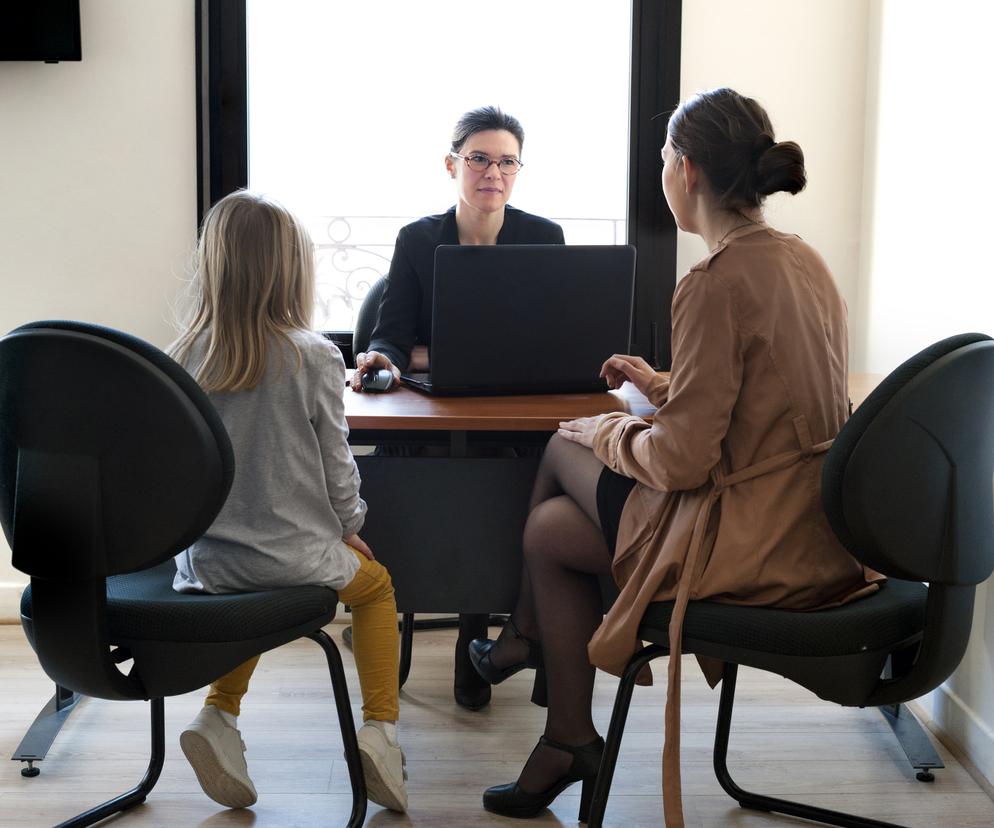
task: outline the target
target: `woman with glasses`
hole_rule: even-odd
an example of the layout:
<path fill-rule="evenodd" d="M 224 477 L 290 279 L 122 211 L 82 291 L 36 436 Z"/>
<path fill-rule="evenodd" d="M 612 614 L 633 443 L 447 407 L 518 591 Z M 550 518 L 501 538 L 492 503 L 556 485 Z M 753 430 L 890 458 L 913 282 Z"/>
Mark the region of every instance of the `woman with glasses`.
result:
<path fill-rule="evenodd" d="M 604 744 L 590 715 L 595 665 L 618 676 L 639 646 L 639 625 L 650 601 L 673 601 L 663 773 L 665 825 L 680 826 L 679 689 L 682 615 L 690 598 L 806 611 L 837 605 L 874 591 L 881 576 L 863 568 L 834 537 L 820 503 L 820 472 L 825 451 L 848 416 L 846 306 L 822 257 L 803 240 L 764 223 L 764 198 L 776 192 L 798 193 L 807 183 L 803 155 L 794 141 L 777 142 L 768 116 L 758 102 L 726 88 L 702 93 L 681 104 L 671 116 L 663 149 L 662 191 L 679 227 L 704 239 L 710 252 L 677 285 L 672 302 L 672 372 L 659 374 L 641 358 L 616 354 L 600 371 L 612 388 L 630 380 L 657 408 L 651 421 L 618 412 L 562 423 L 543 454 L 524 532 L 524 580 L 513 616 L 496 641 L 472 642 L 472 659 L 480 672 L 495 684 L 522 669 L 542 662 L 547 680 L 548 711 L 545 730 L 516 781 L 488 789 L 482 797 L 486 810 L 517 818 L 535 817 L 572 783 L 582 781 L 581 821 L 585 821 Z M 612 573 L 621 593 L 604 617 L 598 576 Z"/>
<path fill-rule="evenodd" d="M 430 343 L 435 250 L 439 245 L 564 244 L 563 228 L 549 220 L 507 205 L 521 164 L 524 131 L 519 121 L 496 107 L 487 106 L 464 113 L 454 128 L 450 150 L 445 158 L 445 169 L 456 184 L 457 203 L 445 213 L 427 216 L 403 227 L 399 232 L 377 320 L 366 352 L 355 355 L 356 369 L 352 381 L 352 391 L 362 391 L 361 376 L 377 369 L 389 369 L 394 375 L 394 388 L 403 370 L 428 371 L 427 347 Z M 487 615 L 462 615 L 456 648 L 454 693 L 457 703 L 470 710 L 482 709 L 490 700 L 492 687 L 475 672 L 468 658 L 469 641 L 486 637 Z"/>

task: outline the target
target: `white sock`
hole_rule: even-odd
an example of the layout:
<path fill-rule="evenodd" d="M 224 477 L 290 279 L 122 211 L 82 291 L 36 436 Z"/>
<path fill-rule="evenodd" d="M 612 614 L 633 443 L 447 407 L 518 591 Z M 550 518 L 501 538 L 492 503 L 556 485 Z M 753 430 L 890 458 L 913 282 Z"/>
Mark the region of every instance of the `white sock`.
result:
<path fill-rule="evenodd" d="M 222 718 L 225 723 L 234 728 L 237 728 L 237 717 L 230 713 L 226 711 L 216 707 L 218 713 Z"/>

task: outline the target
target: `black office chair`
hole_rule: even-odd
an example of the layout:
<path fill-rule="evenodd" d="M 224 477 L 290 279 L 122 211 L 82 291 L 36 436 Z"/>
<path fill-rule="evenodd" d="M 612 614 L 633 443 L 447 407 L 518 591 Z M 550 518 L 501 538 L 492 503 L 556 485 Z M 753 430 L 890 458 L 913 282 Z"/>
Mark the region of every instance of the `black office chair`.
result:
<path fill-rule="evenodd" d="M 788 814 L 827 824 L 845 826 L 888 826 L 892 824 L 747 792 L 736 785 L 727 770 L 727 752 L 737 668 L 741 664 L 783 675 L 828 701 L 848 706 L 879 706 L 909 701 L 931 691 L 949 676 L 962 658 L 970 634 L 975 587 L 994 570 L 994 341 L 982 334 L 965 334 L 938 342 L 895 369 L 853 414 L 836 439 L 822 467 L 822 501 L 831 526 L 846 548 L 860 561 L 890 577 L 877 593 L 839 608 L 813 612 L 794 612 L 700 601 L 688 604 L 682 637 L 683 651 L 718 658 L 725 663 L 715 740 L 714 765 L 721 787 L 744 807 Z M 601 826 L 636 676 L 646 663 L 668 653 L 668 625 L 674 602 L 652 603 L 643 618 L 639 638 L 652 643 L 630 659 L 619 687 L 589 818 L 591 828 Z"/>
<path fill-rule="evenodd" d="M 182 595 L 173 591 L 174 556 L 207 530 L 226 499 L 235 469 L 228 435 L 205 394 L 182 368 L 153 346 L 121 332 L 88 324 L 57 321 L 24 325 L 0 340 L 0 516 L 16 568 L 32 577 L 21 602 L 22 624 L 45 672 L 61 687 L 106 700 L 151 700 L 151 760 L 139 786 L 62 824 L 86 826 L 143 802 L 158 779 L 164 760 L 164 697 L 199 689 L 255 655 L 305 636 L 317 642 L 326 653 L 352 787 L 353 803 L 349 826 L 360 826 L 366 813 L 366 792 L 340 653 L 321 628 L 335 617 L 338 593 L 318 585 L 234 595 Z M 117 665 L 132 660 L 126 674 Z"/>
<path fill-rule="evenodd" d="M 382 276 L 372 285 L 364 298 L 355 322 L 355 328 L 353 334 L 353 356 L 368 349 L 369 343 L 377 321 L 380 302 L 387 285 L 387 277 Z"/>

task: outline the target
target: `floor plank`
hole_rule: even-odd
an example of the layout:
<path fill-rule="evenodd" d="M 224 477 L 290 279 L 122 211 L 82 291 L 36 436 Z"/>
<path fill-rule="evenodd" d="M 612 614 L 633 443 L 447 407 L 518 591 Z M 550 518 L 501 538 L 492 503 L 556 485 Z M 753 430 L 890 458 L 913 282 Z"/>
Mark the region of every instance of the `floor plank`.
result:
<path fill-rule="evenodd" d="M 745 788 L 896 822 L 914 828 L 939 825 L 969 828 L 994 825 L 994 803 L 941 745 L 936 745 L 946 765 L 931 785 L 917 782 L 890 730 L 877 711 L 845 709 L 821 702 L 794 684 L 759 671 L 741 670 L 728 761 L 737 782 Z M 352 802 L 330 688 L 320 649 L 305 640 L 266 655 L 256 673 L 240 722 L 260 800 L 250 811 L 227 811 L 204 797 L 178 748 L 178 734 L 203 703 L 200 691 L 166 701 L 167 756 L 161 779 L 146 803 L 113 822 L 114 826 L 317 826 L 345 824 Z M 403 817 L 370 805 L 367 826 L 485 826 L 522 824 L 483 812 L 479 795 L 487 785 L 513 780 L 541 730 L 545 713 L 529 703 L 530 677 L 523 672 L 495 689 L 493 705 L 477 713 L 464 712 L 451 699 L 451 665 L 454 631 L 417 632 L 413 668 L 402 698 L 402 740 L 409 759 L 411 811 Z M 72 714 L 34 780 L 20 777 L 20 762 L 0 763 L 0 828 L 29 828 L 54 824 L 137 783 L 147 763 L 149 718 L 147 705 L 85 699 Z M 742 810 L 720 790 L 712 772 L 711 755 L 717 700 L 689 658 L 684 670 L 683 779 L 687 825 L 696 828 L 803 826 L 802 820 Z M 608 810 L 608 826 L 661 825 L 660 768 L 664 687 L 637 688 Z M 0 751 L 10 756 L 52 689 L 17 626 L 0 626 Z M 539 825 L 575 825 L 580 790 L 571 788 L 534 822 Z M 606 731 L 617 680 L 600 675 L 595 693 L 595 722 Z M 342 648 L 356 717 L 360 715 L 354 668 L 350 653 Z M 340 625 L 331 625 L 330 632 L 340 642 Z"/>

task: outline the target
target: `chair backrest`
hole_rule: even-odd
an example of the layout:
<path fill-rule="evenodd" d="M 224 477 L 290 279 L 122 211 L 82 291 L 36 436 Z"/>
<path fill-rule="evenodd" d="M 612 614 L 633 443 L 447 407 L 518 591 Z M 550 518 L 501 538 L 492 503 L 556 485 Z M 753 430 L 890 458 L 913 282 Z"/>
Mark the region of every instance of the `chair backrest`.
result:
<path fill-rule="evenodd" d="M 182 367 L 148 343 L 115 330 L 77 322 L 47 321 L 21 326 L 0 340 L 0 520 L 13 553 L 13 566 L 32 577 L 34 643 L 45 671 L 55 678 L 45 659 L 46 648 L 75 652 L 76 667 L 87 673 L 97 664 L 112 685 L 121 677 L 107 659 L 105 577 L 157 566 L 191 544 L 210 526 L 227 497 L 234 471 L 233 453 L 225 428 L 203 391 Z M 64 681 L 78 690 L 80 682 Z M 73 672 L 73 666 L 52 669 Z"/>
<path fill-rule="evenodd" d="M 992 477 L 994 470 L 994 341 L 982 334 L 963 334 L 937 343 L 899 366 L 872 392 L 841 430 L 824 463 L 822 485 L 823 506 L 836 535 L 857 559 L 885 574 L 899 578 L 949 584 L 978 584 L 994 570 L 994 504 Z"/>
<path fill-rule="evenodd" d="M 912 357 L 888 375 L 845 424 L 826 458 L 822 476 L 822 504 L 836 536 L 859 561 L 890 577 L 930 583 L 924 637 L 912 668 L 882 691 L 911 698 L 941 683 L 957 665 L 969 639 L 975 585 L 988 578 L 994 568 L 994 343 L 984 334 L 965 334 L 942 340 Z"/>
<path fill-rule="evenodd" d="M 366 351 L 377 321 L 380 302 L 387 285 L 387 277 L 383 276 L 374 283 L 366 295 L 361 306 L 355 322 L 355 329 L 353 335 L 353 355 Z"/>

